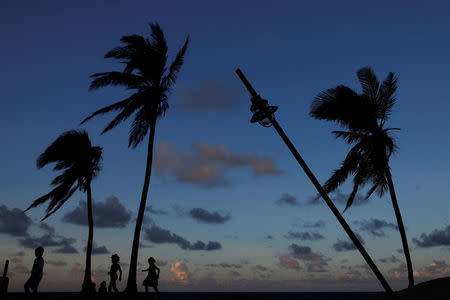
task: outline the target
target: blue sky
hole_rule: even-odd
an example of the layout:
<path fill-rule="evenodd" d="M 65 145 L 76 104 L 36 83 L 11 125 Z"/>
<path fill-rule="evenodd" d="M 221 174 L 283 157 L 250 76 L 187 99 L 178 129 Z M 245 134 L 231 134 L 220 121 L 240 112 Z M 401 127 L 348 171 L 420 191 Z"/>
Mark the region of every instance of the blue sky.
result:
<path fill-rule="evenodd" d="M 102 116 L 79 128 L 78 123 L 95 110 L 125 97 L 127 92 L 119 88 L 108 88 L 88 93 L 91 73 L 120 69 L 120 64 L 102 57 L 107 51 L 118 45 L 121 35 L 136 34 L 149 35 L 149 22 L 158 22 L 164 30 L 172 57 L 190 34 L 191 42 L 177 84 L 169 99 L 170 110 L 157 124 L 155 164 L 147 203 L 164 214 L 147 213 L 148 223 L 144 225 L 139 260 L 143 265 L 149 256 L 154 256 L 162 267 L 160 290 L 225 291 L 289 291 L 380 290 L 379 284 L 365 267 L 360 254 L 356 250 L 338 251 L 333 245 L 347 238 L 325 204 L 308 205 L 315 190 L 273 129 L 250 124 L 249 97 L 233 71 L 239 67 L 262 96 L 280 107 L 275 116 L 320 181 L 324 182 L 344 157 L 349 148 L 330 134 L 336 125 L 312 119 L 308 114 L 311 102 L 319 92 L 343 83 L 360 92 L 356 71 L 369 64 L 382 80 L 390 70 L 399 76 L 398 100 L 387 126 L 402 128 L 395 135 L 400 149 L 390 162 L 418 281 L 449 275 L 450 226 L 448 197 L 450 189 L 449 103 L 447 90 L 450 42 L 448 38 L 448 4 L 444 1 L 421 2 L 417 1 L 378 2 L 292 1 L 230 1 L 219 3 L 208 1 L 167 1 L 155 3 L 148 1 L 79 1 L 71 3 L 56 1 L 5 1 L 0 4 L 0 66 L 0 134 L 1 138 L 0 201 L 0 263 L 10 258 L 11 291 L 20 290 L 32 265 L 32 239 L 46 237 L 58 245 L 48 247 L 44 256 L 47 262 L 41 290 L 78 290 L 81 284 L 87 226 L 74 224 L 80 219 L 76 209 L 85 196 L 78 193 L 56 214 L 41 225 L 44 207 L 27 212 L 29 222 L 16 223 L 25 218 L 20 212 L 32 201 L 49 190 L 49 184 L 55 174 L 50 167 L 36 170 L 36 158 L 62 132 L 75 128 L 88 130 L 93 144 L 103 146 L 103 170 L 91 187 L 98 212 L 105 207 L 115 210 L 99 216 L 94 238 L 100 252 L 93 259 L 95 281 L 107 280 L 111 253 L 119 253 L 126 275 L 136 213 L 143 181 L 146 153 L 143 145 L 134 150 L 127 148 L 129 124 L 125 123 L 105 135 L 98 135 L 113 115 Z M 390 226 L 395 222 L 390 199 L 373 197 L 369 202 L 350 209 L 343 215 L 365 242 L 367 250 L 395 289 L 407 286 L 399 233 Z M 193 245 L 197 240 L 219 242 L 222 249 L 199 251 L 182 249 L 174 234 Z M 311 248 L 308 255 L 294 256 L 294 245 Z M 346 183 L 333 198 L 344 199 L 351 187 Z M 145 233 L 166 237 L 167 243 L 151 242 Z M 65 248 L 77 254 L 52 253 Z M 313 233 L 323 236 L 311 241 Z M 345 205 L 337 200 L 337 206 L 342 210 Z"/>

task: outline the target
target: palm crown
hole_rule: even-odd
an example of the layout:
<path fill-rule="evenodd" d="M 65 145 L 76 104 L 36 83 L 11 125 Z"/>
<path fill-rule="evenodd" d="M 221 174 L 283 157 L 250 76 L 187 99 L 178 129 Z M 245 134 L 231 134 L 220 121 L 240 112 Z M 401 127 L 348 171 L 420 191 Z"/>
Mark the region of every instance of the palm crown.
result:
<path fill-rule="evenodd" d="M 362 94 L 358 94 L 348 87 L 341 85 L 321 93 L 313 100 L 310 113 L 314 118 L 335 121 L 349 131 L 333 131 L 336 137 L 344 139 L 349 144 L 354 144 L 339 168 L 335 170 L 324 186 L 325 192 L 332 192 L 347 179 L 350 174 L 354 175 L 353 182 L 353 188 L 346 205 L 346 209 L 351 206 L 359 187 L 368 183 L 373 184 L 365 196 L 367 200 L 375 190 L 381 198 L 388 189 L 388 181 L 387 176 L 389 172 L 388 160 L 396 148 L 395 142 L 389 131 L 399 128 L 383 128 L 396 101 L 395 94 L 397 87 L 397 79 L 391 71 L 381 85 L 370 67 L 366 67 L 358 70 L 357 75 L 362 87 Z"/>
<path fill-rule="evenodd" d="M 189 36 L 168 69 L 166 68 L 168 47 L 162 30 L 158 24 L 150 24 L 151 32 L 151 40 L 138 35 L 122 36 L 121 41 L 125 46 L 115 48 L 105 54 L 105 58 L 117 58 L 125 65 L 123 72 L 111 72 L 97 73 L 92 75 L 93 80 L 90 86 L 90 91 L 109 85 L 123 86 L 136 92 L 129 97 L 123 100 L 98 110 L 82 121 L 83 123 L 95 116 L 115 110 L 120 110 L 116 117 L 105 127 L 102 134 L 113 128 L 136 112 L 135 117 L 130 130 L 129 145 L 135 148 L 145 137 L 149 129 L 152 118 L 157 118 L 164 114 L 168 108 L 167 95 L 176 80 L 179 71 L 183 63 L 183 58 L 189 43 Z"/>
<path fill-rule="evenodd" d="M 100 170 L 100 163 L 102 156 L 102 148 L 92 146 L 87 133 L 83 130 L 79 131 L 72 130 L 62 134 L 37 158 L 37 168 L 42 168 L 48 164 L 53 163 L 57 164 L 52 168 L 56 171 L 64 170 L 63 173 L 53 179 L 51 183 L 55 188 L 47 194 L 35 200 L 26 210 L 36 207 L 50 200 L 44 220 L 58 210 L 72 195 L 78 189 L 85 192 L 92 179 L 95 178 Z"/>

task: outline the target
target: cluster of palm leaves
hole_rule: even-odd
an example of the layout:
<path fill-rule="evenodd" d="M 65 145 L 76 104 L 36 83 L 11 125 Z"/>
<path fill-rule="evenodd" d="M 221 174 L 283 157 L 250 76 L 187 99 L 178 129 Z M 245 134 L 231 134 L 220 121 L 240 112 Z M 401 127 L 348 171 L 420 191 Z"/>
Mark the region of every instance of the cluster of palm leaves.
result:
<path fill-rule="evenodd" d="M 312 103 L 311 114 L 314 118 L 337 122 L 348 131 L 333 131 L 336 137 L 342 139 L 353 146 L 340 166 L 324 184 L 324 188 L 327 193 L 333 192 L 353 174 L 353 189 L 347 202 L 346 209 L 351 206 L 359 188 L 367 184 L 373 184 L 366 195 L 367 199 L 376 191 L 380 197 L 389 190 L 397 220 L 408 268 L 409 286 L 413 286 L 413 276 L 406 235 L 396 197 L 389 166 L 389 159 L 396 148 L 390 131 L 397 128 L 383 128 L 396 101 L 394 94 L 397 88 L 397 79 L 391 72 L 381 84 L 371 69 L 367 67 L 359 70 L 357 74 L 362 86 L 362 93 L 360 94 L 343 85 L 320 93 Z M 157 119 L 165 115 L 168 108 L 168 95 L 177 78 L 189 43 L 188 36 L 172 63 L 167 67 L 167 58 L 168 46 L 159 24 L 150 24 L 151 32 L 151 40 L 138 35 L 123 36 L 120 41 L 125 45 L 117 47 L 108 52 L 104 57 L 117 59 L 125 65 L 122 72 L 113 71 L 93 74 L 90 91 L 107 86 L 121 86 L 134 92 L 128 98 L 98 110 L 83 120 L 81 124 L 98 115 L 118 110 L 117 116 L 103 129 L 102 134 L 114 128 L 134 114 L 129 136 L 128 146 L 134 148 L 141 143 L 150 131 L 145 176 L 134 234 L 128 279 L 126 288 L 129 293 L 137 293 L 136 272 L 140 235 L 151 175 L 153 148 Z M 38 158 L 37 165 L 39 169 L 50 163 L 56 163 L 54 171 L 65 171 L 51 182 L 55 187 L 51 192 L 35 200 L 28 209 L 50 201 L 44 219 L 56 212 L 71 196 L 78 189 L 87 193 L 87 202 L 89 233 L 83 290 L 90 290 L 91 282 L 91 265 L 90 256 L 92 251 L 93 231 L 91 182 L 99 172 L 102 152 L 102 148 L 92 146 L 87 133 L 83 131 L 68 131 L 57 138 Z"/>

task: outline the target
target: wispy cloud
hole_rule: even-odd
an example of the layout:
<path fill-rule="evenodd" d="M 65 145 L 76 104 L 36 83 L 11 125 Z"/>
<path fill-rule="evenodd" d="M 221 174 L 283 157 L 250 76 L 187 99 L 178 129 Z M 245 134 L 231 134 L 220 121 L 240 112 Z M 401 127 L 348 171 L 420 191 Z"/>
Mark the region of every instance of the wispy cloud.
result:
<path fill-rule="evenodd" d="M 315 232 L 309 233 L 311 232 L 298 232 L 290 230 L 289 231 L 285 237 L 289 239 L 297 239 L 305 241 L 312 241 L 321 240 L 325 238 L 319 233 Z"/>
<path fill-rule="evenodd" d="M 230 220 L 231 217 L 230 214 L 221 213 L 217 211 L 213 212 L 210 212 L 202 208 L 194 208 L 190 210 L 189 209 L 188 215 L 194 219 L 195 220 L 201 223 L 212 224 L 222 224 Z"/>
<path fill-rule="evenodd" d="M 92 207 L 93 213 L 94 226 L 102 228 L 122 228 L 128 225 L 128 224 L 131 219 L 131 211 L 125 208 L 118 198 L 111 196 L 106 198 L 105 202 L 93 201 Z M 68 223 L 85 226 L 88 226 L 87 207 L 86 201 L 80 201 L 76 208 L 63 216 L 62 221 Z"/>
<path fill-rule="evenodd" d="M 276 199 L 276 204 L 282 206 L 282 205 L 295 206 L 300 206 L 300 202 L 292 195 L 288 193 L 283 193 L 279 199 L 277 201 Z"/>
<path fill-rule="evenodd" d="M 384 237 L 386 236 L 385 229 L 397 230 L 398 232 L 398 226 L 395 224 L 384 220 L 373 218 L 369 220 L 365 220 L 355 221 L 354 222 L 355 225 L 359 226 L 359 230 L 369 233 L 374 236 L 377 237 Z"/>
<path fill-rule="evenodd" d="M 10 209 L 5 205 L 0 205 L 0 233 L 6 234 L 10 236 L 17 237 L 22 237 L 28 235 L 28 230 L 32 223 L 32 221 L 21 209 L 15 208 Z"/>
<path fill-rule="evenodd" d="M 448 226 L 443 229 L 435 229 L 430 233 L 429 234 L 423 233 L 421 234 L 420 238 L 413 238 L 413 242 L 419 247 L 424 248 L 440 246 L 450 246 L 450 226 Z"/>
<path fill-rule="evenodd" d="M 356 250 L 357 249 L 353 242 L 349 239 L 345 240 L 342 240 L 338 239 L 333 245 L 333 247 L 335 250 L 339 252 Z M 356 233 L 355 235 L 356 235 L 358 239 L 361 243 L 363 246 L 365 243 L 365 242 L 360 235 Z"/>
<path fill-rule="evenodd" d="M 157 145 L 157 150 L 154 164 L 157 176 L 172 176 L 178 183 L 193 184 L 208 188 L 231 185 L 229 181 L 226 177 L 226 171 L 231 168 L 237 168 L 246 167 L 251 169 L 254 176 L 261 176 L 278 175 L 282 172 L 277 168 L 272 160 L 266 157 L 261 157 L 255 152 L 247 154 L 234 152 L 224 145 L 210 145 L 194 142 L 191 146 L 190 151 L 181 149 L 169 142 L 162 142 Z"/>
<path fill-rule="evenodd" d="M 237 82 L 233 81 L 229 84 L 214 80 L 205 80 L 198 83 L 198 85 L 192 88 L 180 88 L 180 94 L 181 102 L 179 105 L 181 109 L 193 113 L 216 112 L 228 112 L 232 111 L 240 105 L 239 96 L 242 92 L 242 89 L 238 86 Z"/>
<path fill-rule="evenodd" d="M 149 228 L 144 229 L 144 238 L 147 240 L 157 244 L 164 243 L 176 244 L 181 248 L 185 250 L 199 250 L 210 251 L 222 249 L 222 245 L 216 241 L 210 241 L 206 243 L 199 240 L 194 243 L 193 244 L 184 238 L 178 235 L 160 227 L 154 224 Z"/>

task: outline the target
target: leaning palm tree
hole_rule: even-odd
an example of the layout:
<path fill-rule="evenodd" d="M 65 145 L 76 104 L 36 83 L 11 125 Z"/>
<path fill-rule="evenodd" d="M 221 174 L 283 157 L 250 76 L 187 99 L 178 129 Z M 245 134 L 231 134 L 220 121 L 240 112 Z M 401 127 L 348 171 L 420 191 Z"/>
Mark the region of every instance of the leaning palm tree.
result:
<path fill-rule="evenodd" d="M 26 210 L 36 207 L 46 202 L 49 202 L 46 211 L 46 216 L 41 220 L 44 220 L 57 211 L 74 193 L 78 189 L 83 192 L 87 192 L 87 200 L 88 222 L 89 229 L 86 253 L 86 262 L 84 278 L 82 287 L 84 292 L 90 292 L 92 283 L 91 278 L 91 258 L 93 239 L 93 226 L 92 205 L 91 182 L 97 175 L 100 170 L 100 162 L 102 158 L 102 147 L 92 146 L 88 134 L 84 131 L 78 131 L 72 130 L 63 133 L 37 158 L 37 166 L 39 169 L 51 163 L 55 163 L 54 170 L 57 171 L 64 170 L 64 172 L 55 178 L 51 183 L 55 188 L 47 194 L 35 200 Z"/>
<path fill-rule="evenodd" d="M 389 164 L 389 160 L 396 147 L 394 140 L 390 132 L 399 128 L 385 128 L 385 124 L 396 101 L 395 94 L 397 87 L 397 78 L 391 71 L 381 85 L 371 67 L 365 67 L 356 72 L 362 87 L 362 94 L 357 93 L 348 87 L 341 85 L 318 94 L 312 103 L 310 113 L 313 118 L 337 122 L 341 126 L 349 131 L 332 131 L 337 138 L 341 138 L 349 144 L 354 145 L 340 166 L 324 184 L 324 188 L 327 193 L 334 191 L 345 181 L 349 175 L 353 175 L 353 189 L 348 199 L 345 210 L 350 207 L 360 187 L 370 183 L 372 185 L 365 196 L 367 200 L 375 191 L 381 198 L 388 189 L 390 194 L 407 264 L 409 284 L 410 289 L 414 286 L 413 270 L 405 230 L 397 200 Z"/>
<path fill-rule="evenodd" d="M 141 228 L 143 220 L 150 180 L 152 165 L 153 146 L 157 119 L 165 114 L 168 108 L 168 95 L 175 82 L 184 60 L 184 56 L 189 43 L 189 36 L 169 67 L 166 66 L 168 47 L 162 30 L 158 24 L 150 24 L 151 40 L 138 35 L 122 36 L 121 41 L 126 46 L 117 47 L 106 53 L 105 58 L 113 58 L 118 59 L 125 64 L 122 72 L 113 71 L 93 74 L 90 90 L 95 90 L 109 85 L 122 86 L 135 92 L 128 98 L 98 110 L 82 121 L 81 124 L 98 115 L 113 111 L 120 111 L 116 116 L 103 130 L 102 134 L 114 128 L 120 123 L 135 113 L 130 132 L 128 146 L 134 148 L 141 143 L 150 129 L 150 136 L 148 140 L 147 161 L 144 181 L 134 235 L 127 286 L 127 292 L 133 294 L 137 292 L 136 277 L 137 262 Z"/>

